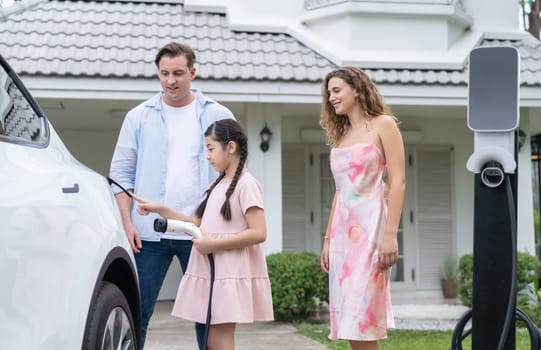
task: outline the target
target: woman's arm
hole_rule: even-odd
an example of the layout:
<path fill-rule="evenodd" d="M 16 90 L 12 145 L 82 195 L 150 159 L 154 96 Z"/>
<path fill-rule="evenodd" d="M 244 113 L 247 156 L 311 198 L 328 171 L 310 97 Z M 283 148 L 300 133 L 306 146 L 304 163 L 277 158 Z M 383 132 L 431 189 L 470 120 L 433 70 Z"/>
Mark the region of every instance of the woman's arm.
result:
<path fill-rule="evenodd" d="M 210 238 L 207 236 L 200 239 L 194 239 L 193 242 L 198 251 L 204 255 L 223 250 L 238 249 L 264 242 L 266 239 L 266 222 L 263 208 L 253 206 L 248 208 L 245 214 L 246 220 L 248 225 L 247 229 L 242 231 L 237 234 L 231 234 L 219 239 Z"/>
<path fill-rule="evenodd" d="M 383 269 L 389 268 L 396 263 L 398 256 L 397 232 L 400 224 L 400 218 L 402 213 L 405 189 L 405 161 L 403 140 L 397 125 L 393 117 L 384 115 L 376 118 L 378 125 L 379 136 L 386 162 L 388 185 L 388 213 L 384 231 L 385 230 L 379 256 L 380 266 Z"/>

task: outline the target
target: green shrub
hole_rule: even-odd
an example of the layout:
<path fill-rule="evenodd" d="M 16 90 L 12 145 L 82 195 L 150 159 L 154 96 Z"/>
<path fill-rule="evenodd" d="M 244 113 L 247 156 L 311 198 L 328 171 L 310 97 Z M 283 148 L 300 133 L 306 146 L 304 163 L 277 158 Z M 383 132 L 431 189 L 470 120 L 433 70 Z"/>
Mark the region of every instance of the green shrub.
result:
<path fill-rule="evenodd" d="M 267 256 L 267 265 L 272 288 L 272 295 L 275 319 L 281 321 L 291 321 L 305 319 L 308 315 L 310 311 L 316 307 L 316 299 L 328 301 L 328 275 L 320 269 L 319 258 L 316 254 L 307 252 L 299 253 L 291 253 L 283 252 L 273 254 Z"/>
<path fill-rule="evenodd" d="M 531 283 L 535 283 L 539 272 L 540 264 L 536 256 L 523 252 L 519 252 L 517 256 L 517 291 L 521 290 Z M 459 295 L 463 304 L 467 306 L 471 306 L 472 302 L 473 266 L 473 254 L 466 254 L 461 257 L 459 263 Z"/>
<path fill-rule="evenodd" d="M 519 252 L 517 258 L 517 290 L 521 290 L 531 283 L 537 284 L 536 282 L 540 267 L 540 263 L 537 257 L 524 252 Z"/>
<path fill-rule="evenodd" d="M 526 313 L 531 320 L 536 324 L 538 328 L 541 328 L 541 302 L 538 301 L 535 305 L 527 304 L 526 302 L 517 300 L 517 307 L 519 308 Z M 521 321 L 519 324 L 523 326 Z"/>
<path fill-rule="evenodd" d="M 463 304 L 467 306 L 471 306 L 472 302 L 472 295 L 473 273 L 473 254 L 466 254 L 461 257 L 459 261 L 458 284 L 459 296 Z"/>

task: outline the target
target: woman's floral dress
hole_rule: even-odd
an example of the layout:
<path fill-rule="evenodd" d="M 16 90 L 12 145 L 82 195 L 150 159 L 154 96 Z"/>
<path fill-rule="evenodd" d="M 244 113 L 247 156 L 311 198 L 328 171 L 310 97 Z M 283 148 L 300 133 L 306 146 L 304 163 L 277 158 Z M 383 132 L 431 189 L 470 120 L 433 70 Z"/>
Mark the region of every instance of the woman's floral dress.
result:
<path fill-rule="evenodd" d="M 384 232 L 384 228 L 387 212 L 384 177 L 385 167 L 385 160 L 381 151 L 375 144 L 358 143 L 350 146 L 332 149 L 330 157 L 331 167 L 336 186 L 336 202 L 330 234 L 329 261 L 329 279 L 330 339 L 340 339 L 369 341 L 387 338 L 387 328 L 394 328 L 394 322 L 391 307 L 389 279 L 389 271 L 381 271 L 378 266 L 378 251 Z"/>

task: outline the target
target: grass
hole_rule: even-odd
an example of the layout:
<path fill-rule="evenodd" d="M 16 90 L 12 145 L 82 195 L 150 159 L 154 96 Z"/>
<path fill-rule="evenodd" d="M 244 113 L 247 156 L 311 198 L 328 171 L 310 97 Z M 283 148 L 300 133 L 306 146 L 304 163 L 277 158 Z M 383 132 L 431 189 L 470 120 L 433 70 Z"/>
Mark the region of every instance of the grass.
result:
<path fill-rule="evenodd" d="M 452 331 L 434 331 L 412 330 L 389 330 L 387 339 L 379 342 L 380 350 L 449 350 L 452 336 Z M 301 322 L 295 324 L 300 333 L 306 336 L 326 345 L 329 349 L 338 350 L 350 350 L 349 343 L 345 341 L 331 341 L 327 339 L 329 328 L 328 324 L 320 323 L 311 323 Z M 516 336 L 516 349 L 521 350 L 530 349 L 529 337 L 526 329 L 517 329 Z M 463 350 L 471 350 L 471 339 L 469 336 L 463 343 Z"/>

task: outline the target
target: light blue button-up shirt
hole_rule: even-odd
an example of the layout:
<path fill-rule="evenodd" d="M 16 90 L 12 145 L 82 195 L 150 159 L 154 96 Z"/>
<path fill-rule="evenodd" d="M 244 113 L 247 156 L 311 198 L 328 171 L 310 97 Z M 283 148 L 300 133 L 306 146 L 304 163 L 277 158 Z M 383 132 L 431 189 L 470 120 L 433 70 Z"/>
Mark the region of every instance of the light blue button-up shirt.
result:
<path fill-rule="evenodd" d="M 135 107 L 127 113 L 122 125 L 112 159 L 110 171 L 110 177 L 126 189 L 133 189 L 135 193 L 146 199 L 163 203 L 165 199 L 168 152 L 167 128 L 162 110 L 162 91 L 155 96 Z M 207 160 L 204 142 L 204 133 L 210 124 L 218 120 L 230 118 L 234 119 L 232 112 L 222 105 L 206 97 L 199 90 L 192 90 L 196 97 L 196 113 L 200 127 L 200 133 L 196 135 L 189 135 L 183 134 L 183 130 L 179 130 L 178 137 L 196 137 L 200 139 L 199 169 L 194 169 L 188 176 L 200 176 L 199 188 L 194 189 L 201 198 L 208 186 L 218 175 Z M 154 232 L 153 225 L 154 219 L 158 217 L 155 213 L 143 217 L 136 212 L 136 205 L 134 204 L 131 212 L 132 222 L 138 230 L 142 240 L 153 241 L 159 241 L 162 234 Z M 121 192 L 120 188 L 113 186 L 114 194 Z"/>

